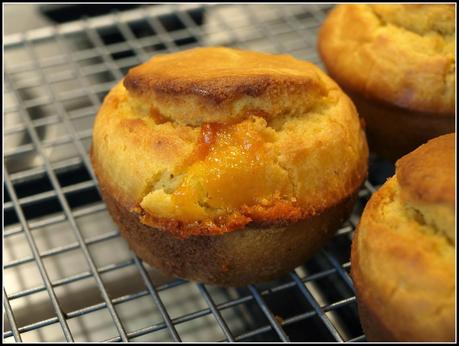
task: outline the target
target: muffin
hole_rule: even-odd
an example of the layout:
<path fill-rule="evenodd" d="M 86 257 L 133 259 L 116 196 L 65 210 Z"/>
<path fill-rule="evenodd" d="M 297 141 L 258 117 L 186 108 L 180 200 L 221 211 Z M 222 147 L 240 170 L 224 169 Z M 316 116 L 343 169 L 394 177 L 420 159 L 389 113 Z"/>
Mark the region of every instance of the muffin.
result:
<path fill-rule="evenodd" d="M 320 30 L 318 48 L 322 59 L 330 75 L 352 99 L 360 115 L 365 121 L 370 150 L 394 162 L 398 159 L 432 138 L 455 131 L 455 5 L 384 4 L 374 5 L 354 4 L 336 6 L 327 17 Z"/>
<path fill-rule="evenodd" d="M 107 95 L 95 119 L 91 154 L 92 164 L 109 211 L 132 249 L 145 261 L 165 273 L 178 277 L 223 286 L 239 286 L 275 278 L 301 264 L 323 244 L 349 215 L 358 189 L 366 177 L 368 152 L 365 135 L 352 102 L 333 81 L 313 65 L 286 55 L 274 55 L 217 47 L 194 49 L 167 55 L 157 55 L 145 63 L 132 69 Z"/>
<path fill-rule="evenodd" d="M 369 341 L 453 341 L 455 336 L 455 172 L 454 164 L 455 156 L 455 134 L 447 134 L 434 139 L 397 161 L 396 166 L 396 174 L 385 183 L 372 197 L 366 206 L 353 241 L 351 259 L 351 273 L 354 283 L 362 326 Z"/>

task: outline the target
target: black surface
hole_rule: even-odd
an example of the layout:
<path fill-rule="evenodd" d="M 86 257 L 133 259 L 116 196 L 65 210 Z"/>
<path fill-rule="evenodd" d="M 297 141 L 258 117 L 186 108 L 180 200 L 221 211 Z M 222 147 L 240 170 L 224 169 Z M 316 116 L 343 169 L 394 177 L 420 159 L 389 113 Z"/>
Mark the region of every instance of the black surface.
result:
<path fill-rule="evenodd" d="M 47 4 L 39 6 L 40 11 L 43 15 L 57 23 L 62 23 L 76 20 L 88 17 L 93 17 L 106 14 L 115 11 L 122 11 L 137 8 L 142 5 L 134 4 L 86 4 L 82 5 L 72 4 L 65 5 L 61 4 Z"/>

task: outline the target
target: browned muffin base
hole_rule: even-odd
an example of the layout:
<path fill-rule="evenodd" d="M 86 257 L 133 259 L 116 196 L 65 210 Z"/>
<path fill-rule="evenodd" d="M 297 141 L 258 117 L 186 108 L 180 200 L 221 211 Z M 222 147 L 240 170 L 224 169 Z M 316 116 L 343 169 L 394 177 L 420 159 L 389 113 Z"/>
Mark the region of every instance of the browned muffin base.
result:
<path fill-rule="evenodd" d="M 407 154 L 434 137 L 449 133 L 454 132 L 455 128 L 455 119 L 454 115 L 443 115 L 415 112 L 368 99 L 357 93 L 344 89 L 345 92 L 350 96 L 356 107 L 360 116 L 365 120 L 365 128 L 370 151 L 374 152 L 383 157 L 394 162 L 399 158 Z"/>
<path fill-rule="evenodd" d="M 121 234 L 128 242 L 132 250 L 142 259 L 165 274 L 200 282 L 222 286 L 243 286 L 251 283 L 271 280 L 284 274 L 303 263 L 331 238 L 334 233 L 351 212 L 357 193 L 318 215 L 289 226 L 269 229 L 253 228 L 234 231 L 220 235 L 194 236 L 184 239 L 177 238 L 165 231 L 155 229 L 140 223 L 139 216 L 118 203 L 101 183 L 102 195 L 113 218 L 120 228 Z"/>

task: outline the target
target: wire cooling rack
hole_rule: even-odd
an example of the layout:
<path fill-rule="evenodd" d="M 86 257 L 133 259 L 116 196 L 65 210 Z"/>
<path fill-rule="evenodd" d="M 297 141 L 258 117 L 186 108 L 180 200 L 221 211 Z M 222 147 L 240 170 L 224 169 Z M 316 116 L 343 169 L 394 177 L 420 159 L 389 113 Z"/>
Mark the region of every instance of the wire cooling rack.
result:
<path fill-rule="evenodd" d="M 337 232 L 333 240 L 311 260 L 279 280 L 236 289 L 224 289 L 163 276 L 145 264 L 130 251 L 111 220 L 101 199 L 88 156 L 93 119 L 106 93 L 129 69 L 156 54 L 200 46 L 221 45 L 279 53 L 286 53 L 320 64 L 315 48 L 317 31 L 331 5 L 158 5 L 50 27 L 4 38 L 5 65 L 4 118 L 4 330 L 4 341 L 339 341 L 365 341 L 359 324 L 352 284 L 349 274 L 349 257 L 352 234 L 363 207 L 377 186 L 392 172 L 394 167 L 371 157 L 369 178 L 362 189 L 353 215 Z"/>

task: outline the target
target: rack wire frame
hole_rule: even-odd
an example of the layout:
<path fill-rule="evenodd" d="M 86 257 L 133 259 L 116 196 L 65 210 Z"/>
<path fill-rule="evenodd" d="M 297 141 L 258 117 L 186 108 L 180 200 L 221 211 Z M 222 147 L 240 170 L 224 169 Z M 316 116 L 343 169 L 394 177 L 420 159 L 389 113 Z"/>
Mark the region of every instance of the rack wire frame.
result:
<path fill-rule="evenodd" d="M 72 210 L 66 197 L 70 193 L 98 186 L 83 141 L 90 140 L 91 129 L 78 130 L 74 125 L 73 120 L 94 117 L 102 101 L 96 95 L 108 92 L 114 82 L 88 82 L 88 76 L 100 73 L 110 73 L 116 81 L 124 76 L 123 70 L 148 59 L 152 53 L 146 47 L 156 44 L 161 46 L 161 52 L 170 52 L 207 44 L 206 38 L 209 34 L 190 16 L 190 10 L 200 7 L 205 11 L 218 5 L 162 5 L 154 8 L 145 7 L 140 10 L 130 11 L 127 15 L 116 13 L 104 16 L 103 20 L 85 19 L 66 26 L 58 26 L 39 31 L 8 37 L 4 41 L 4 50 L 21 49 L 31 58 L 26 63 L 6 61 L 5 87 L 17 102 L 4 103 L 4 114 L 18 113 L 21 120 L 4 129 L 4 136 L 26 133 L 30 141 L 5 150 L 3 160 L 35 152 L 42 163 L 33 168 L 10 172 L 4 163 L 4 187 L 11 200 L 4 202 L 4 211 L 14 211 L 18 220 L 4 228 L 3 239 L 24 233 L 31 250 L 31 255 L 4 264 L 4 271 L 29 263 L 37 264 L 43 284 L 32 288 L 8 294 L 5 289 L 3 293 L 4 310 L 10 329 L 3 332 L 3 338 L 13 337 L 16 342 L 23 341 L 20 334 L 54 324 L 60 325 L 66 341 L 75 341 L 67 323 L 70 319 L 107 308 L 117 331 L 117 336 L 104 341 L 128 341 L 136 337 L 167 329 L 171 341 L 182 341 L 176 327 L 181 323 L 207 315 L 213 316 L 226 339 L 214 341 L 243 341 L 272 330 L 280 341 L 290 341 L 286 326 L 317 316 L 335 341 L 364 341 L 366 336 L 361 335 L 345 340 L 327 313 L 356 302 L 353 296 L 322 306 L 306 284 L 335 273 L 352 290 L 352 282 L 348 274 L 350 262 L 340 263 L 333 253 L 325 249 L 320 252 L 332 264 L 330 269 L 302 277 L 294 270 L 289 275 L 290 281 L 266 290 L 260 290 L 255 284 L 248 287 L 250 294 L 222 303 L 215 303 L 204 284 L 196 284 L 208 307 L 172 319 L 159 293 L 187 282 L 180 279 L 161 285 L 155 284 L 140 259 L 133 254 L 129 260 L 100 267 L 95 264 L 88 246 L 119 237 L 118 231 L 114 230 L 89 238 L 83 236 L 75 218 L 106 209 L 102 202 Z M 313 38 L 330 5 L 280 5 L 275 8 L 275 19 L 283 24 L 278 31 L 259 16 L 263 5 L 238 5 L 247 18 L 251 29 L 262 39 L 269 43 L 266 50 L 277 53 L 290 53 L 301 52 L 301 57 L 320 65 Z M 74 311 L 64 312 L 55 293 L 57 287 L 63 286 L 91 277 L 95 279 L 103 301 Z M 126 331 L 115 306 L 146 296 L 150 297 L 162 316 L 163 321 L 138 330 Z M 19 327 L 16 323 L 12 300 L 46 291 L 56 316 Z M 223 310 L 251 301 L 257 304 L 265 316 L 268 323 L 240 335 L 233 335 L 222 315 Z M 140 273 L 146 289 L 136 293 L 113 298 L 109 296 L 100 275 L 133 265 Z M 297 286 L 306 301 L 312 306 L 312 310 L 281 320 L 274 315 L 265 299 L 268 295 Z M 76 249 L 81 250 L 88 265 L 89 271 L 54 281 L 50 280 L 43 262 L 46 258 L 67 253 Z M 40 227 L 56 224 L 63 221 L 68 221 L 77 241 L 67 245 L 40 252 L 34 239 L 33 231 Z M 57 197 L 62 212 L 36 221 L 27 219 L 24 206 Z M 229 37 L 225 45 L 250 49 L 253 38 L 240 36 L 233 28 L 232 19 L 219 16 L 218 23 L 221 31 Z M 50 181 L 51 189 L 28 196 L 18 196 L 15 186 L 19 182 L 27 181 L 38 175 L 45 175 Z M 56 173 L 64 167 L 84 166 L 90 176 L 89 180 L 62 187 Z M 77 152 L 76 156 L 57 162 L 52 162 L 47 155 L 46 150 L 68 143 L 72 143 Z M 91 43 L 89 48 L 70 52 L 65 45 L 67 36 L 76 33 L 83 35 Z M 48 141 L 41 138 L 38 131 L 42 126 L 62 125 L 68 135 Z M 157 13 L 174 13 L 184 25 L 182 29 L 168 32 Z M 58 48 L 59 53 L 42 59 L 35 50 L 35 43 L 49 41 Z M 115 27 L 123 38 L 122 42 L 106 44 L 98 29 Z M 80 96 L 88 97 L 92 105 L 69 112 L 63 103 Z M 129 24 L 139 20 L 150 24 L 152 34 L 139 38 Z M 359 215 L 355 214 L 337 233 L 336 237 L 352 237 Z M 78 81 L 79 88 L 63 93 L 56 94 L 53 84 L 72 79 Z M 57 114 L 36 119 L 32 116 L 31 108 L 48 105 L 54 106 Z M 47 97 L 25 99 L 19 89 L 39 87 L 46 91 Z M 364 203 L 377 188 L 374 183 L 367 181 L 358 195 Z M 300 38 L 296 47 L 288 46 L 281 38 L 284 33 L 294 33 Z M 16 80 L 14 75 L 29 71 L 39 72 L 38 80 Z M 62 74 L 45 74 L 45 68 L 61 65 L 68 67 Z M 132 51 L 136 55 L 116 60 L 112 55 L 127 50 Z M 193 37 L 193 43 L 180 45 L 176 42 L 187 37 Z M 98 63 L 87 65 L 79 63 L 88 59 L 97 59 Z"/>

